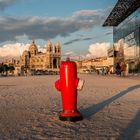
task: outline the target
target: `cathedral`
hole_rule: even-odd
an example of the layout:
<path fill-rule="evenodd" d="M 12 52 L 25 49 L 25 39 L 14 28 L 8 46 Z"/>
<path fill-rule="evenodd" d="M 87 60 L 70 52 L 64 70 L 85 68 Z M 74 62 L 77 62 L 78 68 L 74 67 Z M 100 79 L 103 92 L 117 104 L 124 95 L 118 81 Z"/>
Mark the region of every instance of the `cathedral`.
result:
<path fill-rule="evenodd" d="M 59 69 L 61 57 L 61 46 L 59 42 L 53 47 L 53 46 L 50 40 L 49 42 L 48 40 L 46 50 L 44 53 L 39 51 L 38 52 L 37 44 L 36 46 L 35 41 L 33 41 L 29 48 L 29 50 L 25 50 L 20 58 L 19 65 L 17 68 L 18 75 L 32 74 L 36 74 L 37 72 L 44 73 L 48 71 L 58 71 Z"/>

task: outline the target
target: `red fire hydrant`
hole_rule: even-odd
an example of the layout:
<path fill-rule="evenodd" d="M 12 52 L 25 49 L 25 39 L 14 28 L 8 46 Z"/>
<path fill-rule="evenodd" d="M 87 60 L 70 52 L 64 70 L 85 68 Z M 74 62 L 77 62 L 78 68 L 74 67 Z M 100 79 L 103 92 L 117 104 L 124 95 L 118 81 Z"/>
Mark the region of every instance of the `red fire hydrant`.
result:
<path fill-rule="evenodd" d="M 68 60 L 66 61 L 62 61 L 60 67 L 60 79 L 55 82 L 55 86 L 57 90 L 61 92 L 62 100 L 62 104 L 63 110 L 59 115 L 59 119 L 63 121 L 78 121 L 83 119 L 82 115 L 80 113 L 77 109 L 77 89 L 81 89 L 83 86 L 84 82 L 83 80 L 79 80 L 79 78 L 77 78 L 77 72 L 76 63 L 72 61 Z"/>

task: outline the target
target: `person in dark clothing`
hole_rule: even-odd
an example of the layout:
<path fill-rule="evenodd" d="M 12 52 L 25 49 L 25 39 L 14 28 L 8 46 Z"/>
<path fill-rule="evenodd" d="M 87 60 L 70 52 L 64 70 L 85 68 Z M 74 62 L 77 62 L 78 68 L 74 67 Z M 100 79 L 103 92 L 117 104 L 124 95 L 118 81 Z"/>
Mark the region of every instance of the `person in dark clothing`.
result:
<path fill-rule="evenodd" d="M 117 63 L 116 68 L 116 74 L 121 76 L 121 67 L 119 63 Z"/>

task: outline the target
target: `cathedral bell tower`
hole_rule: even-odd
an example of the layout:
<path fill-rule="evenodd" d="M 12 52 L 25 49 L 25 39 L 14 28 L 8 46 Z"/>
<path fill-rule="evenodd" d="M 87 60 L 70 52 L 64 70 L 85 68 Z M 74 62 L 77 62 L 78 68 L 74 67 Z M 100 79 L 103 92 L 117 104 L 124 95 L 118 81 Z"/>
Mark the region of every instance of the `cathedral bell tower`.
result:
<path fill-rule="evenodd" d="M 53 57 L 53 53 L 52 44 L 50 40 L 47 42 L 46 55 L 46 62 L 47 68 L 52 68 L 53 62 L 52 61 Z"/>
<path fill-rule="evenodd" d="M 61 46 L 59 42 L 57 44 L 56 42 L 55 49 L 55 54 L 60 55 L 62 54 L 60 54 L 61 52 Z"/>
<path fill-rule="evenodd" d="M 58 41 L 58 44 L 57 42 L 54 48 L 54 57 L 53 64 L 55 68 L 59 68 L 60 64 L 61 56 L 61 45 Z"/>

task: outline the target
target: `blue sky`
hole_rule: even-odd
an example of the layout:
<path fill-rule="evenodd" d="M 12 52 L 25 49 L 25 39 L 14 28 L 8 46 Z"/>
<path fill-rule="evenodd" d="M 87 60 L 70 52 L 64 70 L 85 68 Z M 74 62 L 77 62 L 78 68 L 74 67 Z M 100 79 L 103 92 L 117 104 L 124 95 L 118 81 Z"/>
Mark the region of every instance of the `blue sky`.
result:
<path fill-rule="evenodd" d="M 77 54 L 86 54 L 88 51 L 90 45 L 97 43 L 103 43 L 108 42 L 112 43 L 112 28 L 108 27 L 101 27 L 104 21 L 115 4 L 116 4 L 117 0 L 0 0 L 0 32 L 3 34 L 0 34 L 0 44 L 1 48 L 3 44 L 12 43 L 30 43 L 32 39 L 35 39 L 37 44 L 43 47 L 47 40 L 50 39 L 54 45 L 59 40 L 62 46 L 62 50 L 63 54 L 70 52 L 74 52 Z"/>

